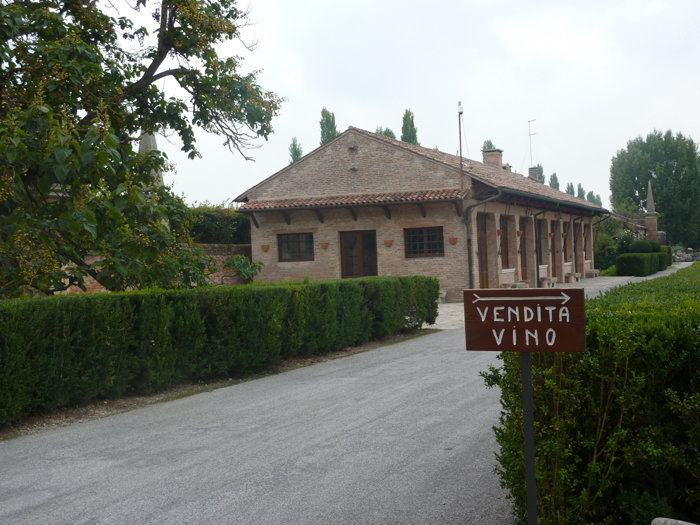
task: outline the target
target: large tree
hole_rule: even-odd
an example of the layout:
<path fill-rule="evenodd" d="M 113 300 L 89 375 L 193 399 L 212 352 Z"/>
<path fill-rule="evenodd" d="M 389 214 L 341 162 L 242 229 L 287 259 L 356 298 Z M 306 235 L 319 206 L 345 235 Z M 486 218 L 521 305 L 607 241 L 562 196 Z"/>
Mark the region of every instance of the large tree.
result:
<path fill-rule="evenodd" d="M 134 146 L 143 132 L 176 132 L 190 157 L 197 156 L 193 125 L 220 136 L 229 149 L 243 153 L 253 138 L 266 137 L 272 132 L 271 119 L 279 110 L 280 98 L 258 86 L 255 74 L 239 74 L 240 58 L 218 56 L 216 45 L 240 36 L 239 29 L 248 19 L 233 1 L 165 0 L 153 6 L 146 0 L 135 1 L 134 9 L 149 10 L 155 27 L 137 26 L 108 2 L 53 0 L 36 2 L 16 1 L 0 5 L 0 244 L 0 297 L 13 296 L 32 289 L 50 294 L 74 284 L 82 287 L 84 277 L 90 275 L 110 290 L 155 286 L 169 287 L 203 283 L 208 261 L 188 246 L 188 208 L 166 188 L 154 184 L 153 174 L 168 167 L 163 155 L 155 151 L 139 154 Z M 171 79 L 180 88 L 172 93 L 163 90 L 164 79 Z"/>
<path fill-rule="evenodd" d="M 536 166 L 538 173 L 538 179 L 541 184 L 545 184 L 546 180 L 546 175 L 545 177 L 543 167 L 541 164 L 537 164 Z"/>
<path fill-rule="evenodd" d="M 621 209 L 632 206 L 640 211 L 647 211 L 647 197 L 649 180 L 651 180 L 656 212 L 660 213 L 658 224 L 659 230 L 665 231 L 670 242 L 695 247 L 700 246 L 700 157 L 698 153 L 698 146 L 690 137 L 686 137 L 679 133 L 674 135 L 670 130 L 664 133 L 655 130 L 644 138 L 638 137 L 628 142 L 626 149 L 618 151 L 612 160 L 610 176 L 611 200 L 615 209 Z"/>
<path fill-rule="evenodd" d="M 560 187 L 560 186 L 556 172 L 554 172 L 550 177 L 549 186 L 559 191 Z"/>
<path fill-rule="evenodd" d="M 303 155 L 303 150 L 301 146 L 296 137 L 294 137 L 289 147 L 290 159 L 290 164 L 295 162 L 300 159 Z"/>
<path fill-rule="evenodd" d="M 577 186 L 577 194 L 576 196 L 581 199 L 585 200 L 586 196 L 585 190 L 584 189 L 580 183 Z"/>
<path fill-rule="evenodd" d="M 335 115 L 324 107 L 323 106 L 321 113 L 321 118 L 319 122 L 321 135 L 320 144 L 322 145 L 339 135 L 339 133 L 336 126 Z"/>
<path fill-rule="evenodd" d="M 396 136 L 394 132 L 389 128 L 384 128 L 380 126 L 378 128 L 377 126 L 375 133 L 381 135 L 385 136 L 389 138 L 396 139 Z"/>
<path fill-rule="evenodd" d="M 568 194 L 573 195 L 575 195 L 575 189 L 573 183 L 569 182 L 567 184 L 565 192 Z"/>
<path fill-rule="evenodd" d="M 589 191 L 586 195 L 586 199 L 587 201 L 598 205 L 598 206 L 602 206 L 602 200 L 600 196 L 601 195 L 596 194 L 595 195 L 593 191 Z"/>
<path fill-rule="evenodd" d="M 484 141 L 482 148 L 482 150 L 486 151 L 488 150 L 492 150 L 496 149 L 495 145 L 494 144 L 491 140 L 492 139 L 488 139 Z"/>
<path fill-rule="evenodd" d="M 406 109 L 403 118 L 402 124 L 402 128 L 401 141 L 416 145 L 420 145 L 417 139 L 417 129 L 414 122 L 414 115 L 410 109 Z"/>

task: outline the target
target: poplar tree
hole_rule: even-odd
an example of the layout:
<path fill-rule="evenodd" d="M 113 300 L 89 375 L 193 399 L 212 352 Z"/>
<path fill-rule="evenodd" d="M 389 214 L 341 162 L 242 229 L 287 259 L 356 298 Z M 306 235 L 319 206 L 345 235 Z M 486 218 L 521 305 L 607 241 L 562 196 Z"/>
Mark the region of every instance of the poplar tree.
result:
<path fill-rule="evenodd" d="M 403 118 L 402 128 L 401 141 L 412 144 L 416 145 L 420 145 L 417 139 L 417 129 L 414 122 L 414 115 L 410 109 L 406 109 Z"/>
<path fill-rule="evenodd" d="M 584 200 L 586 199 L 586 194 L 584 189 L 580 183 L 579 183 L 577 187 L 577 197 Z"/>
<path fill-rule="evenodd" d="M 295 162 L 300 159 L 303 155 L 303 150 L 296 137 L 294 137 L 289 147 L 289 151 L 291 159 L 290 164 Z"/>
<path fill-rule="evenodd" d="M 389 128 L 382 128 L 380 125 L 378 128 L 377 126 L 375 133 L 381 135 L 385 136 L 392 139 L 396 139 L 396 136 L 394 132 Z"/>
<path fill-rule="evenodd" d="M 556 172 L 554 172 L 550 177 L 549 186 L 559 191 L 560 187 L 560 186 Z"/>
<path fill-rule="evenodd" d="M 335 138 L 339 133 L 336 127 L 336 123 L 334 114 L 323 107 L 321 114 L 320 125 L 321 137 L 320 144 L 322 145 Z"/>

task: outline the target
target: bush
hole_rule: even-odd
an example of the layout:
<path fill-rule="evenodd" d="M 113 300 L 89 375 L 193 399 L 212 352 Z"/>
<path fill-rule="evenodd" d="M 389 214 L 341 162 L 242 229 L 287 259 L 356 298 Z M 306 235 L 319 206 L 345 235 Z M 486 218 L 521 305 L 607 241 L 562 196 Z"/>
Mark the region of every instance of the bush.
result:
<path fill-rule="evenodd" d="M 10 300 L 0 301 L 0 424 L 15 421 L 24 416 L 84 402 L 101 397 L 112 397 L 131 392 L 141 393 L 162 389 L 178 381 L 201 378 L 238 376 L 265 369 L 281 358 L 323 353 L 409 328 L 434 323 L 437 315 L 438 280 L 417 275 L 413 277 L 380 277 L 301 284 L 253 285 L 176 290 L 151 290 L 135 292 Z"/>
<path fill-rule="evenodd" d="M 651 253 L 658 253 L 661 251 L 661 247 L 658 242 L 654 241 L 648 241 L 651 247 Z"/>
<path fill-rule="evenodd" d="M 662 252 L 659 253 L 655 255 L 658 255 L 658 271 L 665 271 L 668 265 L 667 262 L 667 257 L 666 253 Z"/>
<path fill-rule="evenodd" d="M 652 247 L 649 241 L 643 240 L 637 240 L 631 244 L 629 253 L 652 253 Z"/>
<path fill-rule="evenodd" d="M 665 246 L 661 246 L 661 251 L 666 254 L 666 265 L 667 267 L 672 265 L 673 261 L 672 257 L 673 253 L 671 246 L 667 246 L 663 245 Z"/>
<path fill-rule="evenodd" d="M 600 275 L 603 276 L 617 276 L 617 268 L 614 264 L 606 269 L 601 271 Z"/>
<path fill-rule="evenodd" d="M 246 215 L 238 213 L 223 206 L 214 206 L 207 203 L 201 206 L 192 209 L 193 221 L 191 232 L 193 241 L 200 244 L 250 244 L 251 240 L 250 225 L 250 219 Z"/>
<path fill-rule="evenodd" d="M 632 244 L 635 240 L 635 234 L 629 230 L 624 230 L 623 232 L 617 241 L 617 250 L 619 254 L 630 253 Z"/>
<path fill-rule="evenodd" d="M 616 262 L 617 274 L 623 276 L 645 276 L 654 273 L 658 267 L 658 260 L 656 266 L 652 266 L 652 253 L 629 253 L 618 256 Z"/>
<path fill-rule="evenodd" d="M 538 510 L 541 523 L 576 524 L 648 523 L 660 515 L 687 521 L 700 516 L 700 420 L 700 340 L 697 329 L 700 324 L 700 264 L 669 276 L 618 288 L 586 303 L 587 352 L 580 354 L 533 353 L 533 386 L 535 413 Z M 525 498 L 522 406 L 519 357 L 514 353 L 502 353 L 503 367 L 484 374 L 488 385 L 501 387 L 502 416 L 495 430 L 500 449 L 498 471 L 503 485 L 509 490 L 518 519 L 525 520 Z"/>

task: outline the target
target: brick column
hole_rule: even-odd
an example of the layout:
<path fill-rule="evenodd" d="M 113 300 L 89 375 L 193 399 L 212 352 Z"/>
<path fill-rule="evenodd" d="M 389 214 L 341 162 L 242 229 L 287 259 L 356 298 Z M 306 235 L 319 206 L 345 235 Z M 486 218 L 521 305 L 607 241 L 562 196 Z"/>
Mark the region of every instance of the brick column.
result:
<path fill-rule="evenodd" d="M 536 239 L 535 234 L 535 227 L 534 218 L 532 216 L 527 217 L 528 225 L 523 237 L 525 237 L 523 241 L 525 248 L 527 260 L 527 270 L 528 274 L 524 277 L 529 283 L 530 288 L 535 288 L 539 286 L 539 283 L 536 283 L 537 271 L 536 269 L 537 259 L 535 248 Z"/>
<path fill-rule="evenodd" d="M 652 241 L 658 242 L 658 225 L 657 223 L 659 214 L 655 212 L 647 212 L 644 219 L 645 223 L 647 240 Z"/>
<path fill-rule="evenodd" d="M 554 275 L 560 283 L 565 281 L 563 267 L 564 262 L 563 251 L 563 240 L 561 235 L 562 231 L 562 220 L 560 219 L 552 221 L 553 230 L 551 230 L 554 235 L 551 242 L 552 250 L 551 256 L 553 261 L 556 257 L 556 275 Z"/>
<path fill-rule="evenodd" d="M 488 262 L 488 278 L 489 288 L 500 288 L 501 278 L 501 260 L 498 251 L 500 243 L 500 237 L 496 234 L 499 227 L 500 214 L 496 213 L 488 213 L 486 221 L 487 254 Z"/>
<path fill-rule="evenodd" d="M 585 240 L 583 236 L 583 224 L 580 222 L 575 223 L 576 247 L 576 252 L 574 255 L 575 259 L 574 260 L 574 272 L 577 272 L 581 274 L 581 278 L 585 278 L 584 255 L 584 246 Z"/>

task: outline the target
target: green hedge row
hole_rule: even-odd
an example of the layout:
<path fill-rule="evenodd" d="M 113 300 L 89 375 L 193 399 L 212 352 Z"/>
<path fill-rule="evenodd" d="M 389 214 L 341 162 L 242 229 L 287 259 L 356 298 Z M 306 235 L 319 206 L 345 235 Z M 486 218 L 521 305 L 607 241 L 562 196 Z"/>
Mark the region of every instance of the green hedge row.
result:
<path fill-rule="evenodd" d="M 434 323 L 437 314 L 438 280 L 426 277 L 381 277 L 272 286 L 207 287 L 195 290 L 147 291 L 0 301 L 0 424 L 15 421 L 24 416 L 82 403 L 97 398 L 162 389 L 178 381 L 246 374 L 264 369 L 282 358 L 327 352 L 426 323 Z"/>
<path fill-rule="evenodd" d="M 628 253 L 619 255 L 616 261 L 617 275 L 634 276 L 646 276 L 658 271 L 659 261 L 658 263 L 659 255 L 654 253 Z"/>
<path fill-rule="evenodd" d="M 537 495 L 540 524 L 649 524 L 656 516 L 696 522 L 700 512 L 700 264 L 696 264 L 670 276 L 613 289 L 603 296 L 586 302 L 587 351 L 582 354 L 533 353 L 533 368 L 536 432 Z M 502 353 L 503 367 L 484 374 L 489 386 L 501 386 L 502 417 L 495 433 L 501 449 L 497 456 L 502 484 L 509 490 L 519 521 L 524 524 L 525 496 L 520 360 L 516 353 Z"/>

